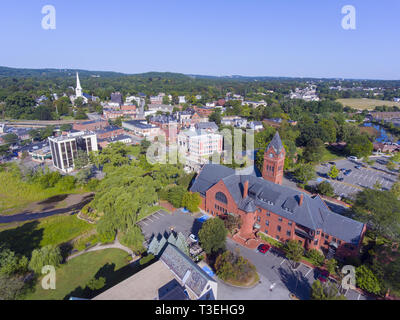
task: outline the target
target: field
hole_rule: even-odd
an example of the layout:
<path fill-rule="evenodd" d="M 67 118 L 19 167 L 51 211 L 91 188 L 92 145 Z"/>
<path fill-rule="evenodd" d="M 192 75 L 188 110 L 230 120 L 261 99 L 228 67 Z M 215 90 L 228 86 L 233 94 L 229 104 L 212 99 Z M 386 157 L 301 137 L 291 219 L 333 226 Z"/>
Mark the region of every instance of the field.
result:
<path fill-rule="evenodd" d="M 395 106 L 400 107 L 400 103 L 398 102 L 380 100 L 372 99 L 354 98 L 350 98 L 348 99 L 338 99 L 337 101 L 341 103 L 344 106 L 348 106 L 355 109 L 364 110 L 372 110 L 377 106 Z"/>
<path fill-rule="evenodd" d="M 103 277 L 106 279 L 106 287 L 110 287 L 128 277 L 134 270 L 130 267 L 123 268 L 128 264 L 128 254 L 120 249 L 105 249 L 105 250 L 90 252 L 77 257 L 62 265 L 56 271 L 56 290 L 44 290 L 41 286 L 41 280 L 38 281 L 34 293 L 29 294 L 24 298 L 27 300 L 58 300 L 67 299 L 71 296 L 76 297 L 87 297 L 93 293 L 86 287 L 87 282 L 96 276 L 96 278 Z"/>
<path fill-rule="evenodd" d="M 69 241 L 94 229 L 95 226 L 79 219 L 75 216 L 67 215 L 61 215 L 25 223 L 13 228 L 6 229 L 7 225 L 0 226 L 4 229 L 0 233 L 0 244 L 6 244 L 12 251 L 29 256 L 34 249 L 49 245 L 59 245 Z"/>
<path fill-rule="evenodd" d="M 23 209 L 33 202 L 41 201 L 54 196 L 67 193 L 81 193 L 87 191 L 82 189 L 71 190 L 67 192 L 62 192 L 56 188 L 42 189 L 38 184 L 30 184 L 23 181 L 20 178 L 14 170 L 0 171 L 0 214 L 6 214 L 8 215 L 18 213 L 18 211 Z"/>

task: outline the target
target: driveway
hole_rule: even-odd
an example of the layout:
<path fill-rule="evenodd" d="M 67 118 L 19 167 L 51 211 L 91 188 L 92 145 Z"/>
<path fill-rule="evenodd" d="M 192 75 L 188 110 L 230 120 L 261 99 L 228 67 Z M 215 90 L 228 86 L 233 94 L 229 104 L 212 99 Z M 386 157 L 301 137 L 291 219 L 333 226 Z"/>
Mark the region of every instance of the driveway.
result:
<path fill-rule="evenodd" d="M 261 254 L 256 250 L 252 250 L 241 246 L 237 244 L 232 239 L 227 239 L 227 249 L 234 251 L 236 247 L 240 249 L 240 254 L 254 264 L 260 276 L 260 282 L 255 288 L 249 289 L 245 289 L 232 287 L 222 284 L 219 288 L 218 299 L 233 299 L 250 300 L 254 299 L 261 300 L 288 300 L 290 292 L 302 300 L 306 300 L 310 299 L 310 293 L 312 284 L 316 279 L 317 274 L 315 270 L 303 264 L 302 264 L 295 270 L 292 269 L 288 260 L 279 252 L 272 249 L 265 254 Z M 352 300 L 366 300 L 370 298 L 360 295 L 357 291 L 349 290 L 346 294 L 347 299 Z M 268 290 L 273 282 L 275 286 L 272 291 Z"/>

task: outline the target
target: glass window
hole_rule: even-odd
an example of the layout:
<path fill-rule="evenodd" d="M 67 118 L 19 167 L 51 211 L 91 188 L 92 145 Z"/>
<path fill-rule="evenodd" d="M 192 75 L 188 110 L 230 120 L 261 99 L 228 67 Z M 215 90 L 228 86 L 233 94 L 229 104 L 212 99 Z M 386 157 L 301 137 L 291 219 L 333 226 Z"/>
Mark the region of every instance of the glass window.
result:
<path fill-rule="evenodd" d="M 280 232 L 281 230 L 281 226 L 277 226 L 277 231 Z"/>
<path fill-rule="evenodd" d="M 280 217 L 278 218 L 279 222 L 282 222 L 282 218 Z"/>
<path fill-rule="evenodd" d="M 225 204 L 227 204 L 227 199 L 224 193 L 220 192 L 217 192 L 215 196 L 215 199 Z"/>
<path fill-rule="evenodd" d="M 291 232 L 289 231 L 287 231 L 287 236 L 291 237 L 289 236 L 291 236 Z"/>
<path fill-rule="evenodd" d="M 289 221 L 288 224 L 290 226 L 292 226 L 292 221 Z"/>

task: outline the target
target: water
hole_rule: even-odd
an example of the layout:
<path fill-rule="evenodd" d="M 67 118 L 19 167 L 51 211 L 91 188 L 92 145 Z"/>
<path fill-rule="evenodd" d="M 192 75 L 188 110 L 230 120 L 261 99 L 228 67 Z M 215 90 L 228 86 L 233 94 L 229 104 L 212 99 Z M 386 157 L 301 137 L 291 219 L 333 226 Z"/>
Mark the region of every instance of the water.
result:
<path fill-rule="evenodd" d="M 378 131 L 378 135 L 376 139 L 375 138 L 375 142 L 380 142 L 384 143 L 385 142 L 394 142 L 400 144 L 400 140 L 396 141 L 396 138 L 391 134 L 386 131 L 381 125 L 374 124 L 372 123 L 368 122 L 363 124 L 364 127 L 372 127 Z"/>

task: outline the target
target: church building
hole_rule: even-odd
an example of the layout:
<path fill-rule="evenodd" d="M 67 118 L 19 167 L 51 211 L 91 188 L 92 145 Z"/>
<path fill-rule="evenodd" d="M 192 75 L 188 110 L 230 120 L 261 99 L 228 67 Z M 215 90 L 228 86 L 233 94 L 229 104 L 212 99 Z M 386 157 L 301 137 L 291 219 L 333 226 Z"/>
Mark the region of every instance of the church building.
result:
<path fill-rule="evenodd" d="M 257 234 L 262 233 L 276 240 L 283 242 L 290 240 L 299 241 L 305 249 L 317 249 L 323 252 L 328 258 L 333 257 L 341 258 L 358 254 L 366 229 L 366 225 L 362 223 L 332 212 L 326 204 L 318 195 L 312 197 L 300 191 L 282 185 L 284 163 L 286 153 L 278 132 L 265 150 L 262 177 L 258 177 L 254 174 L 248 175 L 242 175 L 233 169 L 221 165 L 205 164 L 189 191 L 198 192 L 202 199 L 200 209 L 214 216 L 225 217 L 229 215 L 241 216 L 242 225 L 235 238 L 244 243 L 258 242 Z"/>

